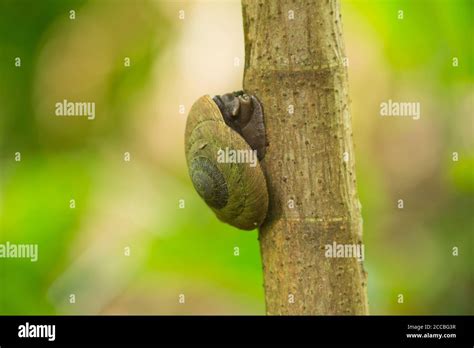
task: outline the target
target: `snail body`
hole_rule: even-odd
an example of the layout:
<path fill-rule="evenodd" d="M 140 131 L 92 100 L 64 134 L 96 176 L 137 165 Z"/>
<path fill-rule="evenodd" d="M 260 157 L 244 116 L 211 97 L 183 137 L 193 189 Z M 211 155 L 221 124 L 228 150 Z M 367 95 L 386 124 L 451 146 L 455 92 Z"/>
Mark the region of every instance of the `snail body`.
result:
<path fill-rule="evenodd" d="M 262 224 L 266 216 L 268 205 L 268 194 L 265 178 L 259 162 L 253 163 L 234 161 L 222 161 L 222 151 L 230 151 L 234 153 L 255 154 L 259 161 L 263 159 L 265 152 L 265 133 L 262 108 L 256 97 L 247 95 L 242 92 L 235 92 L 212 98 L 207 95 L 201 97 L 193 105 L 188 116 L 185 133 L 185 147 L 186 157 L 190 178 L 197 192 L 214 212 L 219 219 L 241 229 L 251 230 Z"/>

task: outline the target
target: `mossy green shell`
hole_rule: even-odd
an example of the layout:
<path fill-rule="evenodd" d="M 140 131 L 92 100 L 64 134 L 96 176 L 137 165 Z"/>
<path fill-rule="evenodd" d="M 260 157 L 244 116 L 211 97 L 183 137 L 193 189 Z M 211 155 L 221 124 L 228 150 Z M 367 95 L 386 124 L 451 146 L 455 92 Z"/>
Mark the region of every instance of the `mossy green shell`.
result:
<path fill-rule="evenodd" d="M 259 226 L 264 221 L 268 207 L 268 193 L 265 178 L 259 163 L 254 167 L 247 163 L 218 163 L 218 151 L 227 149 L 252 151 L 250 147 L 239 134 L 226 125 L 219 109 L 212 99 L 207 95 L 198 99 L 193 105 L 188 116 L 185 134 L 185 146 L 186 158 L 190 176 L 196 190 L 214 212 L 220 220 L 244 230 L 251 230 Z"/>

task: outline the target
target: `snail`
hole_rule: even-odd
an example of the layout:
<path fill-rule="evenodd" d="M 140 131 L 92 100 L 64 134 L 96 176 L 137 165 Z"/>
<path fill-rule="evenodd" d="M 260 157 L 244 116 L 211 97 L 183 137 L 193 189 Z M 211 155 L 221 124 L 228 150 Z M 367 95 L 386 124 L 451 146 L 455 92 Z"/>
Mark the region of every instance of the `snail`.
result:
<path fill-rule="evenodd" d="M 203 96 L 194 103 L 188 115 L 185 133 L 185 147 L 186 159 L 191 180 L 195 189 L 199 195 L 214 212 L 220 220 L 241 229 L 248 230 L 254 229 L 262 224 L 266 216 L 268 207 L 268 192 L 265 178 L 259 161 L 263 160 L 266 148 L 265 129 L 263 119 L 263 108 L 256 97 L 240 91 L 226 94 L 212 98 L 208 95 Z M 249 161 L 252 157 L 256 157 L 254 162 Z"/>

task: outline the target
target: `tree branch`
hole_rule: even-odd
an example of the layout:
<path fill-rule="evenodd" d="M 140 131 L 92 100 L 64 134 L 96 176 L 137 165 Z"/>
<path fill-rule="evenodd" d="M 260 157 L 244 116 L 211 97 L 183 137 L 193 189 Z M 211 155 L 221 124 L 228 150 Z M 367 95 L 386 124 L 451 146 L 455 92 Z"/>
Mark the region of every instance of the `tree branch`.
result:
<path fill-rule="evenodd" d="M 262 164 L 268 184 L 270 203 L 268 216 L 259 233 L 268 314 L 367 314 L 366 275 L 361 262 L 355 257 L 326 257 L 326 246 L 334 243 L 361 247 L 362 223 L 356 186 L 347 76 L 339 4 L 337 0 L 279 1 L 242 0 L 245 41 L 245 59 L 244 88 L 246 92 L 256 95 L 263 104 L 268 143 L 267 152 Z"/>

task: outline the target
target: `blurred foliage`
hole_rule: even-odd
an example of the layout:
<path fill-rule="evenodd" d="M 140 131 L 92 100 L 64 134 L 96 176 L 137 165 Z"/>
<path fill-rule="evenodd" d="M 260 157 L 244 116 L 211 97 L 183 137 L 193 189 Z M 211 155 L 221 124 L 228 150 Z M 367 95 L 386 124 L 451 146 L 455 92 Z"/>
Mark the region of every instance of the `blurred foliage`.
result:
<path fill-rule="evenodd" d="M 212 23 L 240 23 L 239 2 L 213 2 L 121 1 L 1 0 L 0 13 L 0 243 L 39 243 L 39 262 L 18 259 L 0 259 L 0 314 L 146 313 L 165 314 L 264 314 L 261 264 L 256 231 L 245 233 L 219 222 L 193 190 L 185 170 L 183 148 L 184 116 L 179 114 L 177 104 L 190 105 L 195 98 L 218 87 L 209 83 L 223 78 L 210 68 L 208 82 L 199 77 L 201 72 L 192 70 L 204 59 L 213 67 L 234 41 L 220 45 L 211 53 L 207 45 L 190 53 L 189 43 Z M 472 236 L 473 232 L 474 154 L 472 150 L 473 1 L 380 1 L 354 0 L 341 2 L 348 55 L 359 191 L 363 208 L 366 267 L 369 274 L 369 302 L 373 314 L 473 314 Z M 379 118 L 378 103 L 389 98 L 422 102 L 422 118 L 418 121 Z M 54 103 L 63 99 L 96 102 L 96 120 L 54 118 Z M 242 73 L 238 70 L 228 89 L 240 85 Z M 186 9 L 186 21 L 178 20 L 178 10 Z M 178 304 L 178 294 L 186 294 L 186 305 Z M 221 32 L 241 31 L 240 27 L 224 27 Z M 403 197 L 405 209 L 397 209 L 397 200 Z M 14 66 L 14 57 L 21 57 L 21 69 Z M 123 161 L 125 151 L 131 152 L 131 162 Z M 405 304 L 396 303 L 399 293 L 404 294 Z M 124 67 L 124 57 L 131 57 L 131 67 Z M 76 10 L 76 20 L 69 19 L 69 10 Z M 459 58 L 459 67 L 452 67 L 452 57 Z M 454 246 L 459 247 L 459 257 L 451 256 Z M 451 159 L 455 150 L 460 155 L 457 163 Z M 21 162 L 15 162 L 15 152 L 21 152 Z M 76 200 L 76 209 L 70 209 L 70 199 Z M 69 303 L 71 293 L 76 296 L 76 303 Z M 178 73 L 186 65 L 187 77 Z M 233 256 L 237 245 L 241 255 Z M 130 246 L 130 257 L 123 253 Z M 182 198 L 186 208 L 178 207 Z"/>

